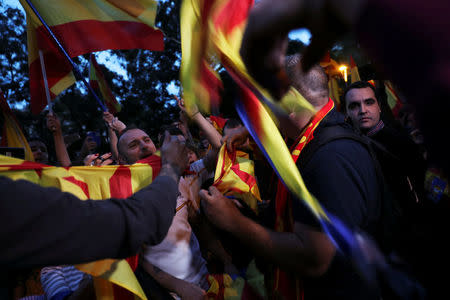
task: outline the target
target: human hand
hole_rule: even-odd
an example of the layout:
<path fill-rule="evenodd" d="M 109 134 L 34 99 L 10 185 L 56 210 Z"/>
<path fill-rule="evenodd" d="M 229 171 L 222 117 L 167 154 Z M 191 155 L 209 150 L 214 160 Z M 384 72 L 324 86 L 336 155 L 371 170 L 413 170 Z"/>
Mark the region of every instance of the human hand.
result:
<path fill-rule="evenodd" d="M 199 194 L 201 199 L 201 205 L 205 214 L 211 223 L 220 228 L 226 230 L 231 231 L 237 223 L 238 218 L 242 215 L 236 206 L 233 200 L 229 199 L 221 194 L 217 188 L 213 186 L 209 187 L 209 192 L 205 190 L 201 190 Z"/>
<path fill-rule="evenodd" d="M 249 133 L 245 126 L 241 126 L 243 127 L 240 127 L 229 130 L 229 133 L 221 139 L 221 142 L 226 144 L 227 150 L 229 152 L 233 152 L 233 150 L 237 147 L 242 146 L 247 143 L 249 135 Z"/>
<path fill-rule="evenodd" d="M 113 164 L 114 162 L 113 158 L 111 153 L 107 153 L 100 156 L 99 154 L 90 154 L 85 157 L 83 161 L 84 165 L 87 166 L 100 166 Z"/>
<path fill-rule="evenodd" d="M 162 146 L 160 150 L 161 154 L 162 167 L 166 166 L 171 168 L 179 177 L 182 173 L 187 167 L 189 162 L 188 157 L 188 149 L 186 146 L 184 141 L 180 141 L 176 136 L 171 136 L 168 131 L 166 131 L 164 140 Z"/>
<path fill-rule="evenodd" d="M 187 282 L 182 283 L 184 284 L 179 284 L 176 289 L 176 294 L 183 300 L 191 300 L 208 299 L 207 296 L 206 292 L 198 286 L 194 284 Z"/>
<path fill-rule="evenodd" d="M 103 120 L 109 125 L 107 126 L 111 126 L 112 123 L 114 119 L 114 115 L 109 112 L 110 111 L 106 111 L 104 112 L 103 113 Z"/>
<path fill-rule="evenodd" d="M 188 110 L 185 105 L 184 100 L 179 98 L 175 95 L 174 94 L 174 99 L 177 100 L 178 108 L 179 106 L 180 110 L 190 118 L 192 118 L 195 114 L 199 113 L 198 107 L 194 104 L 191 104 L 191 106 L 189 110 L 190 114 L 189 116 L 188 111 Z"/>
<path fill-rule="evenodd" d="M 120 133 L 120 132 L 126 128 L 126 125 L 122 122 L 116 117 L 109 112 L 107 111 L 103 113 L 103 118 L 104 120 L 110 128 Z"/>
<path fill-rule="evenodd" d="M 47 127 L 51 132 L 56 133 L 62 132 L 61 127 L 60 121 L 58 117 L 53 113 L 49 113 L 46 117 L 46 121 Z"/>
<path fill-rule="evenodd" d="M 274 1 L 262 0 L 256 4 L 250 13 L 241 46 L 240 53 L 249 73 L 276 98 L 280 99 L 288 89 L 289 85 L 284 68 L 284 63 L 286 54 L 286 42 L 288 34 L 292 29 L 304 27 L 309 29 L 312 35 L 311 43 L 306 50 L 302 60 L 303 69 L 306 71 L 320 60 L 336 39 L 348 30 L 358 17 L 365 0 L 294 0 Z"/>

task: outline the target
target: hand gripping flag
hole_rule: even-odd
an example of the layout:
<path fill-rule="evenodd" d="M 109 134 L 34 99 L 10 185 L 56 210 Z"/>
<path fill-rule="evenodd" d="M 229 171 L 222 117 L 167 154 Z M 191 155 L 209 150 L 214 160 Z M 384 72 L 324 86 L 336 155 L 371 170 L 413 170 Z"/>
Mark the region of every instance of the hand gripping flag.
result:
<path fill-rule="evenodd" d="M 157 0 L 131 0 L 127 1 L 109 0 L 98 0 L 94 1 L 84 0 L 27 0 L 32 3 L 71 58 L 88 53 L 110 49 L 133 49 L 137 48 L 158 51 L 162 51 L 164 47 L 163 40 L 163 33 L 154 26 L 157 7 Z M 71 66 L 56 46 L 43 25 L 25 0 L 19 0 L 27 13 L 28 60 L 30 79 L 30 87 L 32 112 L 37 114 L 47 105 L 38 51 L 42 49 L 51 97 L 55 97 L 75 82 Z"/>
<path fill-rule="evenodd" d="M 96 167 L 79 166 L 67 168 L 49 166 L 0 155 L 0 176 L 5 176 L 15 180 L 23 179 L 45 187 L 55 187 L 63 191 L 71 193 L 83 200 L 89 199 L 98 200 L 107 199 L 112 197 L 119 198 L 125 198 L 129 196 L 150 184 L 158 174 L 161 166 L 159 154 L 147 158 L 146 163 L 138 163 L 130 166 L 122 165 L 115 165 Z M 125 260 L 106 259 L 76 266 L 78 269 L 93 276 L 96 293 L 98 299 L 147 299 L 133 272 L 133 262 Z"/>
<path fill-rule="evenodd" d="M 34 157 L 27 140 L 24 135 L 17 120 L 14 115 L 7 102 L 0 88 L 0 106 L 4 119 L 2 134 L 2 138 L 0 144 L 0 146 L 7 147 L 15 147 L 24 148 L 25 156 L 25 160 L 34 162 Z"/>
<path fill-rule="evenodd" d="M 93 54 L 90 54 L 90 63 L 89 80 L 90 78 L 89 84 L 95 89 L 100 90 L 104 101 L 107 107 L 109 112 L 113 114 L 120 112 L 121 106 L 116 99 L 105 79 L 103 73 L 100 68 Z"/>

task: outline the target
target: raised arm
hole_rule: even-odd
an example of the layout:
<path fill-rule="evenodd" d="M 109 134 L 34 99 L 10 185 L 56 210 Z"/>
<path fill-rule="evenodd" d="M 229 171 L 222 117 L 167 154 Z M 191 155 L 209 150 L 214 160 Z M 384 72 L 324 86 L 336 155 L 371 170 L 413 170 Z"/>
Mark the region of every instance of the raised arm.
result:
<path fill-rule="evenodd" d="M 51 114 L 47 114 L 46 119 L 47 117 L 47 128 L 52 132 L 55 146 L 55 150 L 57 158 L 59 164 L 64 167 L 68 167 L 72 165 L 67 149 L 65 144 L 60 121 L 56 115 L 53 113 Z"/>

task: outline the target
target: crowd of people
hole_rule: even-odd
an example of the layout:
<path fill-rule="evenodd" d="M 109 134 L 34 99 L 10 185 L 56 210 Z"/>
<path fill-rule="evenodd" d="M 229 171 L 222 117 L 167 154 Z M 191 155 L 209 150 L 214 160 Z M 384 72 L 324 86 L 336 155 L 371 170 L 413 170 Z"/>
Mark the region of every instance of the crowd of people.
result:
<path fill-rule="evenodd" d="M 41 283 L 47 299 L 95 299 L 92 277 L 74 268 L 75 264 L 106 258 L 125 258 L 139 253 L 139 265 L 134 272 L 147 297 L 151 299 L 206 299 L 210 284 L 207 279 L 208 274 L 224 273 L 248 279 L 246 270 L 255 264 L 264 281 L 259 290 L 255 288 L 249 299 L 438 299 L 446 288 L 435 268 L 447 254 L 436 236 L 444 233 L 442 218 L 448 206 L 448 182 L 445 168 L 431 161 L 415 118 L 416 106 L 405 104 L 395 121 L 384 117 L 379 93 L 370 82 L 360 81 L 348 85 L 340 100 L 329 97 L 328 76 L 320 65 L 311 63 L 311 53 L 306 63 L 300 54 L 276 57 L 273 64 L 260 64 L 267 53 L 251 56 L 260 45 L 258 33 L 271 24 L 274 28 L 264 33 L 276 35 L 299 24 L 288 22 L 293 10 L 277 10 L 263 1 L 255 9 L 250 19 L 241 53 L 251 74 L 276 97 L 282 98 L 287 81 L 314 107 L 314 111 L 288 111 L 290 127 L 279 126 L 307 188 L 327 211 L 336 216 L 351 229 L 367 237 L 366 258 L 375 271 L 374 281 L 369 281 L 337 247 L 302 201 L 293 197 L 278 178 L 243 124 L 232 116 L 221 116 L 224 120 L 223 127 L 197 109 L 186 110 L 182 99 L 177 99 L 181 117 L 161 129 L 155 141 L 144 130 L 122 122 L 109 112 L 102 113 L 108 132 L 109 152 L 99 153 L 99 135 L 89 131 L 79 151 L 70 151 L 58 117 L 55 113 L 47 114 L 47 126 L 53 137 L 56 161 L 49 161 L 48 146 L 40 139 L 28 140 L 36 162 L 65 167 L 81 165 L 96 168 L 108 165 L 131 165 L 145 162 L 156 155 L 160 158 L 161 170 L 155 180 L 148 186 L 126 199 L 109 199 L 101 201 L 81 201 L 74 196 L 51 188 L 44 188 L 22 180 L 17 182 L 0 176 L 0 188 L 5 194 L 0 206 L 1 229 L 0 237 L 9 247 L 0 247 L 0 264 L 6 269 L 39 267 Z M 220 148 L 226 146 L 229 152 L 239 151 L 248 152 L 255 165 L 255 177 L 262 199 L 254 211 L 241 199 L 224 195 L 213 185 Z M 287 75 L 285 80 L 277 84 L 280 70 Z M 269 20 L 264 25 L 255 21 L 263 15 Z M 73 245 L 86 245 L 82 252 Z M 30 225 L 34 228 L 32 237 L 27 231 Z M 282 38 L 274 48 L 283 47 Z M 340 19 L 352 18 L 351 12 Z"/>

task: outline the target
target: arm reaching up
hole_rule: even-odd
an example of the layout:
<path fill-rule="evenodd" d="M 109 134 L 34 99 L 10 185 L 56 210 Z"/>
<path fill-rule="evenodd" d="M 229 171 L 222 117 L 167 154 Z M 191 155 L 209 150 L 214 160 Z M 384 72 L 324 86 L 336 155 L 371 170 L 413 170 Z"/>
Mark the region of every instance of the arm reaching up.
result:
<path fill-rule="evenodd" d="M 72 165 L 72 163 L 68 154 L 66 146 L 64 142 L 60 121 L 56 115 L 54 113 L 50 114 L 47 114 L 46 119 L 47 117 L 47 128 L 52 132 L 54 141 L 56 154 L 59 164 L 64 167 L 68 167 Z"/>

